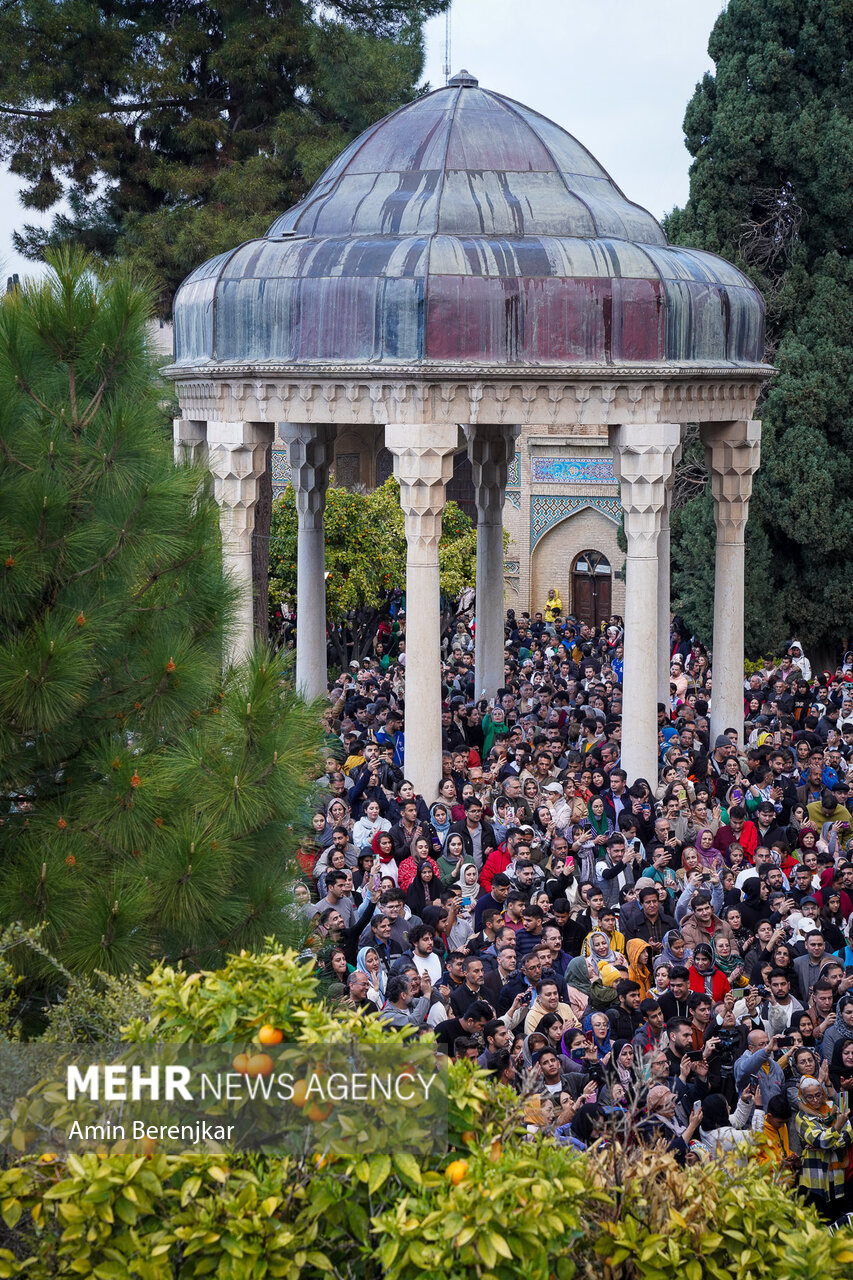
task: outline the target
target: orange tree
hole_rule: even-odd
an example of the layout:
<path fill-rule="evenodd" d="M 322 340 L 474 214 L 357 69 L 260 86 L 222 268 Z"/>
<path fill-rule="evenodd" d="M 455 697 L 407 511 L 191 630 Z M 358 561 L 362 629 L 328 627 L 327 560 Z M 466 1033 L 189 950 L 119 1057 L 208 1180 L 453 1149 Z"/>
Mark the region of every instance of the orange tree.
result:
<path fill-rule="evenodd" d="M 245 1280 L 264 1277 L 417 1280 L 427 1271 L 438 1280 L 513 1280 L 520 1274 L 535 1280 L 593 1280 L 727 1280 L 733 1273 L 746 1280 L 843 1280 L 853 1261 L 853 1236 L 849 1229 L 830 1236 L 810 1211 L 759 1165 L 707 1164 L 681 1170 L 667 1153 L 617 1144 L 584 1155 L 527 1131 L 516 1099 L 468 1061 L 448 1069 L 448 1152 L 418 1157 L 403 1152 L 353 1156 L 179 1155 L 126 1153 L 112 1149 L 47 1159 L 15 1153 L 0 1174 L 0 1277 L 77 1274 L 150 1280 L 213 1276 Z M 232 957 L 218 970 L 191 974 L 159 966 L 136 992 L 145 1007 L 122 1031 L 124 1040 L 137 1043 L 257 1043 L 267 1023 L 310 1050 L 328 1044 L 403 1045 L 402 1033 L 383 1031 L 377 1020 L 322 1003 L 311 964 L 273 948 Z M 34 1117 L 21 1112 L 16 1118 L 25 1139 Z"/>

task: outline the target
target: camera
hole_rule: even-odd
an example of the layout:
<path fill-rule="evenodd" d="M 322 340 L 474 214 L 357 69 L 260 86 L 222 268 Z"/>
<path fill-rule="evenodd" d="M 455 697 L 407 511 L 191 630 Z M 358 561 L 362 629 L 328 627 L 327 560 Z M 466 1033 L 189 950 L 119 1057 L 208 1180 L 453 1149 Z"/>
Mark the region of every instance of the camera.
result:
<path fill-rule="evenodd" d="M 763 985 L 758 985 L 756 989 L 761 999 L 765 999 L 769 998 L 770 993 L 768 988 Z"/>

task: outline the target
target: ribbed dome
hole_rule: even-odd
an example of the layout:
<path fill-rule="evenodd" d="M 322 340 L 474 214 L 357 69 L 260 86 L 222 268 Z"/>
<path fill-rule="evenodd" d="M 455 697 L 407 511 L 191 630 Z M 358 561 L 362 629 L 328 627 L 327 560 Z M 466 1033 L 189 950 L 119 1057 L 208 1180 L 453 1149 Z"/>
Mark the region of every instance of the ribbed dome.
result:
<path fill-rule="evenodd" d="M 447 85 L 373 125 L 344 151 L 302 201 L 278 218 L 266 236 L 207 262 L 188 277 L 175 298 L 176 362 L 367 363 L 451 362 L 502 365 L 637 362 L 758 363 L 763 354 L 763 303 L 751 282 L 727 262 L 710 254 L 669 246 L 658 222 L 645 210 L 629 201 L 585 148 L 556 124 L 508 98 L 484 90 L 464 71 Z"/>

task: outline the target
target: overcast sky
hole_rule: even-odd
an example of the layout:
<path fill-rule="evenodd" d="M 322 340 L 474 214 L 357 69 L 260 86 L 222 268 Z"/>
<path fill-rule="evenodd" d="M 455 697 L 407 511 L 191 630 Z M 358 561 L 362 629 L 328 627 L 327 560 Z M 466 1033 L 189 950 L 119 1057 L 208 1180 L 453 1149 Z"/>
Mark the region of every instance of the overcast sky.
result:
<path fill-rule="evenodd" d="M 659 217 L 687 198 L 689 156 L 684 147 L 682 124 L 685 107 L 698 80 L 713 67 L 707 53 L 708 35 L 726 0 L 453 0 L 451 23 L 451 61 L 453 72 L 466 67 L 483 86 L 514 98 L 549 117 L 576 136 L 600 161 L 627 196 Z M 32 270 L 32 265 L 14 255 L 11 238 L 14 227 L 38 219 L 19 205 L 15 180 L 3 173 L 0 189 L 0 259 L 5 273 Z M 434 88 L 443 84 L 445 18 L 428 23 L 426 76 Z"/>

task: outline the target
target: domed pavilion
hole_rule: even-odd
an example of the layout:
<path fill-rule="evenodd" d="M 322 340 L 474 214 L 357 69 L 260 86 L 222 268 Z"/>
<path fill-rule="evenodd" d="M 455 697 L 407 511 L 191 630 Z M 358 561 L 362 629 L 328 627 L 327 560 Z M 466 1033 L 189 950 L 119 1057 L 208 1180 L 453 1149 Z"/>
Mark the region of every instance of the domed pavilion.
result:
<path fill-rule="evenodd" d="M 477 514 L 476 689 L 491 697 L 504 682 L 502 501 L 521 425 L 542 424 L 568 438 L 592 422 L 607 433 L 619 485 L 627 540 L 622 764 L 630 778 L 657 776 L 657 700 L 669 693 L 669 496 L 684 425 L 699 423 L 709 465 L 717 526 L 713 733 L 742 724 L 744 528 L 760 447 L 760 425 L 751 416 L 770 367 L 763 363 L 763 301 L 751 282 L 729 262 L 708 253 L 669 245 L 657 220 L 626 198 L 586 148 L 555 123 L 462 74 L 371 127 L 343 152 L 302 201 L 279 217 L 265 236 L 205 262 L 183 282 L 174 303 L 175 361 L 169 370 L 182 411 L 174 426 L 177 452 L 207 458 L 220 508 L 225 562 L 242 586 L 243 605 L 233 653 L 245 652 L 266 611 L 265 564 L 252 573 L 252 534 L 268 531 L 270 449 L 276 429 L 287 443 L 299 518 L 297 682 L 310 697 L 326 695 L 323 511 L 337 431 L 367 424 L 383 430 L 401 488 L 407 539 L 406 706 L 417 710 L 406 726 L 405 775 L 430 799 L 441 772 L 438 540 L 454 452 L 468 445 Z"/>

